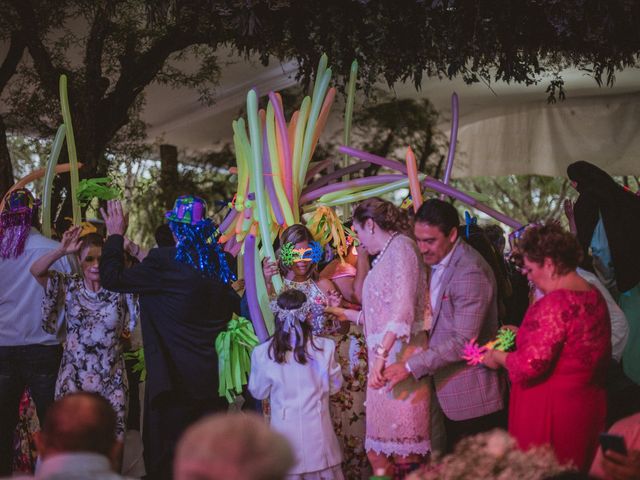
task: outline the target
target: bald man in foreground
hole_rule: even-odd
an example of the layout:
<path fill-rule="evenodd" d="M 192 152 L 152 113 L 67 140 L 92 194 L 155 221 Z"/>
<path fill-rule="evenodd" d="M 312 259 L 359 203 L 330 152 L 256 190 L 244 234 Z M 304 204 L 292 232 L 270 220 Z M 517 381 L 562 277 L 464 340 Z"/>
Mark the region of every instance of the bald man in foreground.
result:
<path fill-rule="evenodd" d="M 49 480 L 82 480 L 86 479 L 101 480 L 128 480 L 114 472 L 112 466 L 119 457 L 119 447 L 116 441 L 116 414 L 107 400 L 95 393 L 79 392 L 63 397 L 50 406 L 41 432 L 36 433 L 35 439 L 38 452 L 42 461 L 36 470 L 35 476 L 12 477 L 12 480 L 26 479 Z"/>

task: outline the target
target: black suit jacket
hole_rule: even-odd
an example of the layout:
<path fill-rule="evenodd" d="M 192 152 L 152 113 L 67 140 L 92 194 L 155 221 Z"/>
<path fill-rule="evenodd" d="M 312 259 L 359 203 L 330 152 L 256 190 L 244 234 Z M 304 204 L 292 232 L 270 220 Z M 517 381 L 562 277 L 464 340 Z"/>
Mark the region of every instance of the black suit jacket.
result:
<path fill-rule="evenodd" d="M 104 245 L 100 265 L 100 276 L 103 287 L 114 292 L 139 293 L 145 361 L 147 369 L 147 389 L 150 402 L 165 391 L 178 391 L 196 399 L 206 399 L 218 396 L 218 366 L 215 342 L 217 335 L 225 328 L 233 313 L 238 313 L 240 299 L 231 287 L 204 276 L 195 268 L 175 260 L 176 248 L 162 248 L 152 249 L 147 257 L 139 264 L 128 269 L 124 268 L 123 236 L 111 234 Z"/>

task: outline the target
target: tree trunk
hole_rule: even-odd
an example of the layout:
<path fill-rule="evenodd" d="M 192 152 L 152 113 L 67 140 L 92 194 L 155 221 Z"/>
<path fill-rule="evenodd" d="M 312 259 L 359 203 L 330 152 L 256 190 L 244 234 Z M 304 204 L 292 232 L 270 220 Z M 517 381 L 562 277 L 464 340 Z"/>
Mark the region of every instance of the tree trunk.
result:
<path fill-rule="evenodd" d="M 160 148 L 161 169 L 159 185 L 160 189 L 160 198 L 162 207 L 169 211 L 172 208 L 175 198 L 175 184 L 178 177 L 178 153 L 176 145 L 162 144 Z"/>
<path fill-rule="evenodd" d="M 0 198 L 4 196 L 4 195 L 14 183 L 13 171 L 10 154 L 7 146 L 6 129 L 2 116 L 0 116 Z"/>

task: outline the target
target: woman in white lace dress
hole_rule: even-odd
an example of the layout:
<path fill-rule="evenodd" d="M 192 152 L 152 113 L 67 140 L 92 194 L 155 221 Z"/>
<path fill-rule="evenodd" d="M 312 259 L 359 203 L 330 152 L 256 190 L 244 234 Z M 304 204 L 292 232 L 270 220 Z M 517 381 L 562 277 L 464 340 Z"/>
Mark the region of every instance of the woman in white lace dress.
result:
<path fill-rule="evenodd" d="M 366 437 L 365 446 L 370 463 L 375 471 L 381 469 L 400 478 L 423 462 L 430 451 L 429 430 L 429 391 L 427 379 L 416 380 L 410 377 L 389 390 L 383 376 L 384 365 L 407 359 L 413 353 L 427 348 L 427 336 L 424 325 L 426 281 L 426 271 L 414 241 L 410 238 L 411 228 L 404 214 L 391 203 L 374 197 L 361 203 L 355 210 L 353 226 L 362 245 L 370 255 L 377 255 L 364 283 L 362 312 L 351 310 L 333 310 L 342 317 L 359 324 L 364 322 L 365 333 L 369 356 L 369 377 L 366 398 Z"/>

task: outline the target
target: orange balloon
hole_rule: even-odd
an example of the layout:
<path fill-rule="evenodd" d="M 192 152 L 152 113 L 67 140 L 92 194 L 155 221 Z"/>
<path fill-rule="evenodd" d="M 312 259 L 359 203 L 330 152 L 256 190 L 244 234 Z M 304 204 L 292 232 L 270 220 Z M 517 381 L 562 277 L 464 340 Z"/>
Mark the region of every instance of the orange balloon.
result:
<path fill-rule="evenodd" d="M 41 168 L 32 172 L 26 176 L 15 183 L 6 193 L 0 203 L 0 212 L 4 210 L 5 203 L 9 196 L 11 192 L 24 187 L 33 181 L 43 177 L 46 172 L 46 168 Z M 65 173 L 70 172 L 71 164 L 65 164 L 57 165 L 54 170 L 56 174 Z M 83 167 L 83 164 L 79 162 L 78 167 L 79 169 Z"/>

